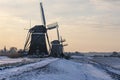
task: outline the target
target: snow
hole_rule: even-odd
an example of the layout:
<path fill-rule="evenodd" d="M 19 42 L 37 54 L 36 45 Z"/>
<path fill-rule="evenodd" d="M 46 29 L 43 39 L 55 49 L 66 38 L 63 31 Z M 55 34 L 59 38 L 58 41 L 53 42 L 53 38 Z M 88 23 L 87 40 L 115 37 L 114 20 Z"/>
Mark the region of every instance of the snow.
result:
<path fill-rule="evenodd" d="M 76 58 L 76 56 L 72 56 L 74 62 L 75 61 L 83 63 L 87 63 L 91 64 L 100 68 L 100 67 L 108 72 L 109 74 L 113 76 L 114 75 L 118 76 L 119 75 L 120 75 L 120 58 L 114 57 L 89 57 L 85 56 L 81 57 L 77 56 Z M 111 74 L 111 73 L 112 73 L 113 74 Z M 116 78 L 117 78 L 117 77 L 116 76 Z M 118 77 L 118 78 L 119 78 L 120 77 Z"/>
<path fill-rule="evenodd" d="M 107 70 L 113 73 L 120 75 L 120 70 L 114 69 L 110 67 L 106 67 Z"/>
<path fill-rule="evenodd" d="M 71 58 L 77 58 L 75 59 L 83 58 L 83 56 L 77 56 L 73 55 L 75 56 L 71 56 Z"/>
<path fill-rule="evenodd" d="M 92 60 L 104 65 L 114 67 L 112 68 L 120 69 L 120 58 L 114 57 L 94 57 Z"/>
<path fill-rule="evenodd" d="M 62 59 L 49 59 L 45 60 L 45 61 L 32 64 L 21 67 L 15 69 L 9 70 L 4 71 L 4 73 L 2 72 L 0 72 L 0 79 L 3 75 L 1 74 L 5 74 L 10 75 L 11 71 L 13 75 L 17 73 L 18 74 L 19 72 L 19 76 L 9 77 L 8 80 L 113 80 L 104 70 L 93 66 L 93 65 L 85 63 L 79 63 L 68 60 Z M 47 66 L 43 68 L 38 68 L 40 67 L 46 64 L 50 64 L 48 65 Z M 25 71 L 30 71 L 28 72 L 23 72 Z M 4 77 L 6 77 L 5 75 Z"/>
<path fill-rule="evenodd" d="M 18 75 L 28 71 L 33 71 L 31 70 L 37 69 L 43 67 L 56 60 L 57 60 L 57 58 L 55 59 L 46 59 L 43 61 L 42 61 L 35 63 L 30 64 L 19 67 L 14 68 L 10 69 L 7 69 L 0 72 L 0 80 L 11 77 L 12 76 Z"/>
<path fill-rule="evenodd" d="M 21 62 L 25 60 L 28 61 L 32 60 L 31 59 L 25 58 L 14 58 L 14 59 L 3 56 L 0 56 L 0 65 L 8 64 L 13 63 Z"/>

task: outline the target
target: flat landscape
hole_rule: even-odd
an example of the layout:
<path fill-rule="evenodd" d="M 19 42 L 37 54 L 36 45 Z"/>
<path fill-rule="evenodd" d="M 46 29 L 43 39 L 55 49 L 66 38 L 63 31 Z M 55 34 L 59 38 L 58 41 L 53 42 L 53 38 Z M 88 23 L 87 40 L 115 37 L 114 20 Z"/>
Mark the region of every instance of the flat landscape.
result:
<path fill-rule="evenodd" d="M 119 80 L 120 78 L 120 62 L 119 64 L 120 58 L 116 57 L 99 57 L 81 56 L 75 55 L 70 57 L 72 58 L 68 60 L 64 59 L 48 57 L 50 58 L 19 58 L 13 59 L 6 57 L 0 57 L 0 80 Z M 24 63 L 25 64 L 23 64 L 20 63 Z"/>

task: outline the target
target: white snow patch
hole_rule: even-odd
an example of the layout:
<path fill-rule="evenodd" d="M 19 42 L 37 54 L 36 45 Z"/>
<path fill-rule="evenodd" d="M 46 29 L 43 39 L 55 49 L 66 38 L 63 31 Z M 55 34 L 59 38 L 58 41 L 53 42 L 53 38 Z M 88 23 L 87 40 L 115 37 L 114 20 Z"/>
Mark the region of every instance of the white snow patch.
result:
<path fill-rule="evenodd" d="M 106 67 L 107 70 L 116 74 L 120 75 L 120 70 L 114 69 L 110 67 Z"/>
<path fill-rule="evenodd" d="M 112 68 L 120 69 L 120 58 L 114 57 L 94 57 L 93 60 L 99 63 L 104 65 L 114 67 Z"/>
<path fill-rule="evenodd" d="M 20 62 L 25 61 L 31 61 L 33 59 L 25 58 L 10 58 L 3 56 L 4 57 L 0 57 L 0 65 L 8 64 Z"/>
<path fill-rule="evenodd" d="M 66 71 L 67 75 L 66 75 L 63 77 L 69 76 L 70 78 L 70 80 L 79 80 L 77 79 L 84 80 L 112 80 L 109 75 L 105 73 L 101 68 L 101 70 L 89 64 L 81 63 L 77 63 L 69 61 L 63 60 L 56 62 L 56 64 L 54 63 L 51 65 L 54 66 L 60 70 Z"/>
<path fill-rule="evenodd" d="M 11 78 L 8 80 L 113 80 L 104 70 L 100 69 L 99 69 L 95 67 L 90 64 L 84 63 L 78 63 L 67 60 L 62 59 L 61 61 L 60 59 L 48 65 L 47 68 L 43 69 L 44 70 L 40 69 L 26 73 L 22 74 L 17 77 Z"/>
<path fill-rule="evenodd" d="M 32 71 L 32 70 L 40 68 L 45 66 L 54 61 L 59 60 L 56 58 L 52 59 L 46 59 L 42 61 L 39 62 L 26 65 L 20 67 L 9 69 L 4 70 L 0 72 L 0 80 L 3 79 L 9 78 L 9 77 L 21 74 L 28 71 Z"/>

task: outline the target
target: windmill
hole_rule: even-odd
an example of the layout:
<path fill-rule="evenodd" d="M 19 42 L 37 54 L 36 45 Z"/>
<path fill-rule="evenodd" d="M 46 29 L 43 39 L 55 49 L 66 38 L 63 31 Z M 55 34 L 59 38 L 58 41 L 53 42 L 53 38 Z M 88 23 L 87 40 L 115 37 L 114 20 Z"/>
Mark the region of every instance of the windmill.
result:
<path fill-rule="evenodd" d="M 63 40 L 61 36 L 60 38 L 59 27 L 58 23 L 53 23 L 55 24 L 48 25 L 48 29 L 51 29 L 55 27 L 57 31 L 57 38 L 59 39 L 55 40 L 54 40 L 50 43 L 52 44 L 51 51 L 51 56 L 56 57 L 60 57 L 64 56 L 64 48 L 63 47 L 68 45 L 69 44 L 64 44 L 62 43 L 66 41 L 64 38 Z"/>
<path fill-rule="evenodd" d="M 27 36 L 24 48 L 25 51 L 29 50 L 28 51 L 28 55 L 39 55 L 44 56 L 45 55 L 49 55 L 49 53 L 50 51 L 48 51 L 47 46 L 47 41 L 48 43 L 49 49 L 51 50 L 51 47 L 48 34 L 47 31 L 48 30 L 50 30 L 56 28 L 55 26 L 54 26 L 47 28 L 46 21 L 44 13 L 44 11 L 42 3 L 40 3 L 40 7 L 42 20 L 43 24 L 41 25 L 35 25 L 34 27 L 30 28 Z"/>

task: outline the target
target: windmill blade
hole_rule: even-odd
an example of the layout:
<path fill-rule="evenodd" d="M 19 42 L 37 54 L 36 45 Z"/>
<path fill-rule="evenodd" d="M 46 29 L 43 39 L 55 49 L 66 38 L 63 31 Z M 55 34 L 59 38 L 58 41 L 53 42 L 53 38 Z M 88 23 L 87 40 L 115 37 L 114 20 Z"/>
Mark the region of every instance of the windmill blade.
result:
<path fill-rule="evenodd" d="M 40 3 L 41 13 L 43 25 L 46 27 L 46 21 L 44 11 L 42 3 Z M 47 31 L 46 34 L 47 40 L 50 50 L 51 50 L 50 42 L 49 39 Z"/>
<path fill-rule="evenodd" d="M 51 51 L 51 47 L 48 35 L 48 33 L 46 31 L 46 35 L 49 48 Z"/>
<path fill-rule="evenodd" d="M 44 12 L 43 6 L 41 1 L 40 6 L 41 10 L 40 8 L 41 12 L 41 15 L 43 24 L 46 28 L 46 22 Z"/>
<path fill-rule="evenodd" d="M 64 44 L 63 46 L 68 46 L 68 44 Z"/>
<path fill-rule="evenodd" d="M 64 39 L 62 39 L 61 42 L 66 42 L 66 40 Z"/>
<path fill-rule="evenodd" d="M 58 41 L 60 41 L 60 36 L 58 27 L 59 27 L 59 25 L 56 29 L 57 29 L 57 33 Z"/>
<path fill-rule="evenodd" d="M 48 43 L 50 49 L 51 51 L 51 47 L 48 35 L 48 33 L 46 33 L 46 35 Z"/>
<path fill-rule="evenodd" d="M 46 28 L 49 30 L 55 29 L 57 27 L 55 26 L 51 27 Z"/>
<path fill-rule="evenodd" d="M 55 29 L 56 28 L 57 29 L 57 33 L 58 41 L 60 41 L 59 28 L 58 30 L 59 27 L 57 22 L 52 24 L 47 25 L 48 29 L 47 27 L 48 30 Z"/>
<path fill-rule="evenodd" d="M 28 45 L 29 45 L 29 41 L 30 39 L 31 33 L 28 32 L 26 40 L 24 47 L 24 52 L 26 50 Z"/>
<path fill-rule="evenodd" d="M 58 27 L 58 23 L 56 23 L 58 22 L 47 25 L 48 29 L 47 27 L 48 30 L 54 29 Z"/>

